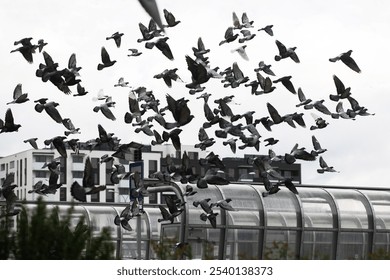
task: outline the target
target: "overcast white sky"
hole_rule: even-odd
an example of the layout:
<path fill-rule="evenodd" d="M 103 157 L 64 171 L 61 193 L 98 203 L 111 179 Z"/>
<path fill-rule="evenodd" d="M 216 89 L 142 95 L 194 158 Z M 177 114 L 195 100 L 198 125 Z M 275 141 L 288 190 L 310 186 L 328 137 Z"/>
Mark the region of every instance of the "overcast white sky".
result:
<path fill-rule="evenodd" d="M 287 153 L 296 143 L 311 151 L 311 136 L 315 135 L 327 152 L 323 156 L 327 163 L 341 173 L 317 174 L 318 162 L 302 163 L 303 183 L 312 184 L 362 186 L 388 186 L 387 175 L 390 170 L 388 158 L 390 151 L 388 121 L 390 120 L 388 111 L 390 82 L 388 69 L 389 59 L 386 51 L 390 41 L 389 33 L 390 23 L 388 16 L 390 5 L 389 1 L 316 0 L 280 1 L 195 1 L 163 0 L 157 1 L 160 11 L 164 8 L 172 12 L 181 23 L 175 27 L 166 31 L 175 60 L 170 61 L 155 49 L 149 50 L 135 41 L 142 36 L 137 26 L 140 21 L 147 26 L 150 19 L 136 0 L 33 1 L 21 0 L 2 0 L 0 12 L 0 23 L 2 27 L 2 38 L 0 46 L 2 93 L 0 97 L 0 118 L 4 119 L 5 112 L 10 106 L 16 122 L 22 125 L 18 133 L 5 133 L 0 135 L 0 156 L 10 155 L 31 148 L 23 140 L 32 137 L 38 137 L 38 146 L 43 147 L 43 141 L 64 133 L 64 127 L 50 119 L 45 113 L 40 114 L 35 111 L 33 100 L 46 97 L 61 104 L 58 108 L 63 118 L 70 117 L 76 127 L 80 127 L 81 134 L 74 136 L 84 141 L 97 137 L 97 124 L 101 124 L 108 132 L 114 132 L 124 143 L 135 141 L 149 144 L 152 139 L 140 134 L 135 134 L 132 126 L 124 123 L 123 116 L 128 110 L 127 97 L 129 90 L 112 86 L 123 76 L 133 87 L 144 86 L 151 90 L 165 104 L 165 94 L 169 93 L 175 98 L 190 98 L 189 106 L 196 117 L 188 126 L 183 127 L 182 144 L 196 144 L 199 126 L 204 122 L 202 102 L 189 95 L 184 83 L 174 83 L 172 88 L 166 87 L 162 80 L 157 80 L 152 77 L 165 69 L 177 67 L 179 76 L 187 83 L 191 78 L 185 60 L 185 54 L 192 55 L 192 49 L 200 36 L 211 51 L 209 55 L 210 65 L 224 69 L 235 62 L 252 81 L 256 76 L 253 70 L 261 59 L 270 65 L 278 77 L 290 75 L 296 88 L 301 87 L 307 97 L 316 100 L 325 99 L 325 105 L 334 112 L 336 104 L 327 97 L 335 91 L 332 75 L 336 74 L 352 92 L 352 96 L 376 116 L 360 117 L 353 121 L 341 119 L 336 120 L 323 116 L 331 123 L 326 129 L 313 131 L 308 129 L 313 122 L 310 112 L 297 109 L 298 98 L 278 84 L 275 92 L 265 96 L 251 96 L 249 87 L 224 88 L 218 79 L 207 83 L 207 92 L 212 93 L 211 100 L 234 94 L 237 105 L 231 105 L 234 113 L 244 113 L 250 110 L 256 110 L 255 119 L 268 115 L 266 101 L 271 103 L 283 114 L 304 111 L 307 128 L 298 127 L 294 129 L 285 124 L 274 127 L 272 134 L 259 127 L 263 139 L 273 136 L 281 141 L 272 148 L 279 154 Z M 14 47 L 13 42 L 25 37 L 33 37 L 33 43 L 42 38 L 49 44 L 44 48 L 59 65 L 59 69 L 66 67 L 71 54 L 76 53 L 83 86 L 90 92 L 84 97 L 67 96 L 49 83 L 44 83 L 35 76 L 35 71 L 43 60 L 42 54 L 36 53 L 33 64 L 28 64 L 19 53 L 9 53 Z M 246 42 L 249 62 L 230 51 L 238 46 L 238 42 L 217 46 L 223 37 L 227 27 L 232 25 L 232 14 L 233 10 L 240 16 L 244 11 L 254 23 L 252 32 L 257 34 L 253 41 Z M 91 100 L 100 89 L 112 96 L 117 105 L 113 110 L 118 120 L 114 122 L 91 110 L 100 103 Z M 277 54 L 276 38 L 290 48 L 296 45 L 301 64 L 296 64 L 291 60 L 276 62 L 273 57 Z M 327 59 L 351 49 L 354 58 L 362 70 L 360 74 L 354 72 L 340 62 L 332 63 Z M 23 104 L 6 105 L 12 98 L 13 90 L 18 83 L 22 83 L 24 92 L 28 92 L 30 101 Z M 101 46 L 106 47 L 112 59 L 118 60 L 115 66 L 97 72 Z M 218 139 L 212 150 L 223 156 L 235 156 L 222 145 L 222 139 Z M 116 31 L 123 32 L 122 46 L 118 49 L 112 40 L 105 39 Z M 256 30 L 273 23 L 274 38 Z M 127 57 L 127 48 L 136 48 L 144 53 L 138 57 Z M 256 153 L 255 149 L 247 148 L 244 153 Z M 261 144 L 261 153 L 266 154 L 268 149 Z M 156 123 L 153 127 L 162 132 L 162 128 Z M 214 133 L 209 129 L 209 136 L 214 138 Z M 344 101 L 345 109 L 350 105 Z"/>

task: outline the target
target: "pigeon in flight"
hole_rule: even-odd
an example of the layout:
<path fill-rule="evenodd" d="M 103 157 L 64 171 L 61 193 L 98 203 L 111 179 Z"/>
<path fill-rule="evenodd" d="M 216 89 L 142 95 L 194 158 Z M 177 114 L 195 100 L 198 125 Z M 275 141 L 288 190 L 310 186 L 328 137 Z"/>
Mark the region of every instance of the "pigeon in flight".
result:
<path fill-rule="evenodd" d="M 121 38 L 124 34 L 125 33 L 116 32 L 111 35 L 112 36 L 106 37 L 106 41 L 107 40 L 113 39 L 115 43 L 118 48 L 121 46 Z"/>
<path fill-rule="evenodd" d="M 44 47 L 49 43 L 45 42 L 44 43 L 44 39 L 39 39 L 38 42 L 38 46 L 39 52 L 42 52 L 43 47 Z"/>
<path fill-rule="evenodd" d="M 169 38 L 170 37 L 159 38 L 156 42 L 146 42 L 145 46 L 147 49 L 151 49 L 154 47 L 155 47 L 161 51 L 165 57 L 166 57 L 171 60 L 174 60 L 174 56 L 173 55 L 170 47 L 167 42 L 167 41 Z"/>
<path fill-rule="evenodd" d="M 33 137 L 35 138 L 30 138 L 22 141 L 25 143 L 29 143 L 34 149 L 38 149 L 38 146 L 36 140 L 37 142 L 38 138 Z"/>
<path fill-rule="evenodd" d="M 233 29 L 233 27 L 228 27 L 226 31 L 225 32 L 224 40 L 222 40 L 219 44 L 220 46 L 226 43 L 230 43 L 236 40 L 239 34 L 234 34 Z"/>
<path fill-rule="evenodd" d="M 270 69 L 271 67 L 271 65 L 268 65 L 263 62 L 265 61 L 260 61 L 258 65 L 258 68 L 255 68 L 254 71 L 257 72 L 262 71 L 267 74 L 273 76 L 275 76 L 275 73 Z"/>
<path fill-rule="evenodd" d="M 321 168 L 316 171 L 320 174 L 322 174 L 326 172 L 339 172 L 337 171 L 332 167 L 334 166 L 328 166 L 328 165 L 325 161 L 321 155 L 319 158 L 319 163 Z"/>
<path fill-rule="evenodd" d="M 347 66 L 354 71 L 358 73 L 362 72 L 361 71 L 354 59 L 351 57 L 352 51 L 353 50 L 349 50 L 349 51 L 342 53 L 339 55 L 335 57 L 329 59 L 330 62 L 336 62 L 340 60 L 341 61 Z"/>
<path fill-rule="evenodd" d="M 281 41 L 276 40 L 275 42 L 277 46 L 279 51 L 279 55 L 276 55 L 275 58 L 276 61 L 280 61 L 282 59 L 288 58 L 290 57 L 294 62 L 299 63 L 300 61 L 295 51 L 296 49 L 296 47 L 286 48 L 285 45 L 280 42 Z"/>
<path fill-rule="evenodd" d="M 62 123 L 63 120 L 59 112 L 56 107 L 59 106 L 59 103 L 55 102 L 46 102 L 46 100 L 44 99 L 40 99 L 33 102 L 37 103 L 34 108 L 38 113 L 40 113 L 44 110 L 56 123 Z"/>
<path fill-rule="evenodd" d="M 20 213 L 20 209 L 15 209 L 15 203 L 18 198 L 17 197 L 14 191 L 14 189 L 18 186 L 14 184 L 13 185 L 15 174 L 16 173 L 12 172 L 7 174 L 1 186 L 0 191 L 0 195 L 4 197 L 6 201 L 5 212 L 1 213 L 0 214 L 0 218 L 5 217 L 14 216 Z"/>
<path fill-rule="evenodd" d="M 47 147 L 48 146 L 51 144 L 52 144 L 63 158 L 67 158 L 67 155 L 65 143 L 64 140 L 67 138 L 64 136 L 57 136 L 50 139 L 45 140 L 44 143 Z"/>
<path fill-rule="evenodd" d="M 142 54 L 143 53 L 137 50 L 139 49 L 132 48 L 127 49 L 130 51 L 130 54 L 126 55 L 130 57 L 131 56 L 138 56 Z"/>
<path fill-rule="evenodd" d="M 8 108 L 6 112 L 4 121 L 0 120 L 0 133 L 13 132 L 17 132 L 18 130 L 21 126 L 20 124 L 15 124 L 14 121 L 13 115 L 11 109 L 12 108 Z"/>
<path fill-rule="evenodd" d="M 210 206 L 211 208 L 215 207 L 219 207 L 227 211 L 237 211 L 236 209 L 229 204 L 232 200 L 231 198 L 225 198 L 227 199 L 220 200 L 216 202 L 211 203 Z"/>
<path fill-rule="evenodd" d="M 272 29 L 273 27 L 273 25 L 267 25 L 264 27 L 257 30 L 260 31 L 265 31 L 268 35 L 273 36 L 274 34 Z"/>
<path fill-rule="evenodd" d="M 333 101 L 339 101 L 340 99 L 344 99 L 349 97 L 351 94 L 351 89 L 350 87 L 346 88 L 345 87 L 341 80 L 335 75 L 333 75 L 333 79 L 336 87 L 336 90 L 337 94 L 330 94 L 329 98 Z"/>
<path fill-rule="evenodd" d="M 29 101 L 28 94 L 22 92 L 22 85 L 20 82 L 15 88 L 13 94 L 13 101 L 7 103 L 7 105 L 12 104 L 20 104 Z"/>
<path fill-rule="evenodd" d="M 89 195 L 97 193 L 106 189 L 106 185 L 96 186 L 95 187 L 93 171 L 93 167 L 91 161 L 89 157 L 87 157 L 85 161 L 84 171 L 83 175 L 82 184 L 81 186 L 76 180 L 72 183 L 70 191 L 72 196 L 77 200 L 82 202 L 86 202 L 86 196 Z"/>
<path fill-rule="evenodd" d="M 106 102 L 100 105 L 94 107 L 93 110 L 94 112 L 98 112 L 101 111 L 104 116 L 109 119 L 115 121 L 116 119 L 116 118 L 113 113 L 110 109 L 109 107 L 111 107 L 115 105 L 115 102 L 111 102 Z"/>
<path fill-rule="evenodd" d="M 276 83 L 281 82 L 286 88 L 286 89 L 290 91 L 291 93 L 296 94 L 296 91 L 291 81 L 292 76 L 285 76 L 283 77 L 282 77 L 278 79 L 273 81 L 273 83 Z"/>
<path fill-rule="evenodd" d="M 116 60 L 111 60 L 109 55 L 105 47 L 102 47 L 101 50 L 101 59 L 102 63 L 99 63 L 97 67 L 98 70 L 101 70 L 107 67 L 109 67 L 115 64 L 116 62 Z"/>
<path fill-rule="evenodd" d="M 18 45 L 21 44 L 23 45 L 13 50 L 11 50 L 11 53 L 18 52 L 20 52 L 27 61 L 28 63 L 32 64 L 33 62 L 33 53 L 35 53 L 35 49 L 39 47 L 38 46 L 31 43 L 32 38 L 31 37 L 27 38 L 24 38 L 20 40 L 15 42 L 14 45 Z"/>
<path fill-rule="evenodd" d="M 129 86 L 129 82 L 125 81 L 123 77 L 120 77 L 117 83 L 113 85 L 115 86 L 113 87 L 132 87 L 130 86 Z"/>
<path fill-rule="evenodd" d="M 181 21 L 176 20 L 175 16 L 172 13 L 165 9 L 163 9 L 164 17 L 167 23 L 168 24 L 163 24 L 163 27 L 173 27 L 180 23 Z"/>

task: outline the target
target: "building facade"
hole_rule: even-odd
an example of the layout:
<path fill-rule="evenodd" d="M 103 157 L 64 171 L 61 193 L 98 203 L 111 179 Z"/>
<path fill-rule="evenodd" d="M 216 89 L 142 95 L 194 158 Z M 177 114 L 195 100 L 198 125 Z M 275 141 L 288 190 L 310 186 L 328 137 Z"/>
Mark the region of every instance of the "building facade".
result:
<path fill-rule="evenodd" d="M 42 197 L 46 201 L 52 201 L 69 202 L 73 200 L 70 191 L 70 187 L 74 181 L 82 184 L 86 156 L 90 158 L 93 168 L 95 185 L 106 185 L 106 190 L 93 195 L 87 195 L 87 202 L 118 203 L 128 202 L 131 179 L 123 179 L 117 184 L 112 183 L 110 177 L 113 170 L 113 164 L 120 164 L 124 166 L 126 172 L 133 172 L 137 170 L 142 174 L 143 178 L 149 178 L 154 172 L 167 170 L 166 156 L 170 156 L 176 165 L 180 165 L 184 151 L 188 155 L 193 174 L 204 175 L 208 167 L 199 164 L 199 159 L 204 158 L 208 155 L 210 151 L 203 151 L 190 145 L 182 145 L 182 150 L 178 151 L 170 144 L 151 146 L 145 146 L 141 149 L 142 153 L 142 161 L 138 162 L 115 158 L 114 162 L 101 162 L 102 156 L 114 153 L 107 146 L 95 147 L 92 151 L 86 143 L 79 143 L 79 152 L 67 149 L 67 158 L 61 157 L 56 148 L 50 147 L 39 149 L 31 149 L 0 158 L 0 186 L 8 173 L 14 172 L 16 187 L 14 191 L 19 200 L 34 201 L 39 194 L 30 191 L 37 182 L 41 181 L 47 184 L 51 171 L 44 165 L 54 160 L 60 161 L 60 174 L 58 182 L 63 185 L 55 193 Z M 260 181 L 257 170 L 253 170 L 253 165 L 248 164 L 249 155 L 242 158 L 222 158 L 225 168 L 225 178 L 233 182 L 239 182 Z M 301 183 L 301 173 L 299 164 L 274 163 L 275 167 L 283 175 L 292 176 L 295 181 Z M 146 203 L 161 203 L 161 198 L 156 193 L 144 198 Z"/>

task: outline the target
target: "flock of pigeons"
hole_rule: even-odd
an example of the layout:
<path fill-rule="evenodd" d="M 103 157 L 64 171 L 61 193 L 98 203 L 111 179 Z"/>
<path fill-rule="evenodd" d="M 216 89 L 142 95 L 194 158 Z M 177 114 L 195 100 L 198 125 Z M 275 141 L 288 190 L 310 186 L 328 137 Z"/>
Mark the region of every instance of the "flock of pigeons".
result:
<path fill-rule="evenodd" d="M 113 86 L 131 89 L 128 96 L 129 111 L 123 116 L 123 121 L 133 127 L 135 133 L 141 133 L 150 138 L 150 145 L 160 145 L 170 141 L 177 150 L 181 150 L 180 135 L 188 124 L 195 118 L 205 118 L 198 132 L 197 142 L 194 146 L 203 150 L 210 148 L 219 140 L 234 153 L 239 149 L 253 148 L 259 152 L 261 141 L 260 126 L 269 132 L 276 126 L 286 123 L 293 128 L 297 126 L 306 127 L 305 112 L 310 112 L 315 122 L 308 128 L 312 131 L 327 128 L 328 122 L 320 115 L 325 115 L 335 119 L 340 118 L 354 120 L 358 117 L 373 115 L 352 96 L 351 90 L 334 74 L 335 93 L 329 96 L 329 102 L 337 102 L 334 112 L 325 103 L 325 99 L 315 100 L 306 97 L 301 87 L 296 87 L 291 80 L 292 76 L 277 77 L 270 65 L 261 60 L 254 70 L 256 77 L 252 79 L 243 73 L 237 62 L 223 70 L 218 67 L 211 67 L 208 55 L 212 51 L 206 47 L 200 36 L 196 44 L 192 49 L 193 53 L 185 57 L 188 69 L 191 75 L 191 82 L 185 84 L 189 95 L 195 95 L 197 99 L 203 99 L 203 114 L 194 115 L 191 110 L 192 106 L 184 96 L 178 99 L 169 94 L 165 94 L 165 100 L 159 99 L 152 91 L 143 86 L 134 88 L 123 77 Z M 77 93 L 73 93 L 74 98 L 88 94 L 80 78 L 81 67 L 77 65 L 76 54 L 71 54 L 67 67 L 62 69 L 44 48 L 47 44 L 43 39 L 34 44 L 31 38 L 24 38 L 14 43 L 18 47 L 10 52 L 20 52 L 29 63 L 33 63 L 36 52 L 42 53 L 45 62 L 39 64 L 36 74 L 44 83 L 49 82 L 65 95 L 71 95 L 75 86 Z M 310 152 L 297 144 L 288 152 L 283 155 L 277 155 L 270 147 L 267 156 L 258 156 L 248 160 L 257 169 L 265 187 L 264 197 L 278 192 L 283 185 L 295 194 L 299 194 L 290 178 L 285 178 L 271 163 L 283 160 L 291 165 L 298 160 L 311 161 L 319 160 L 318 173 L 339 172 L 326 163 L 322 155 L 326 151 L 313 134 L 312 139 L 313 147 Z M 270 103 L 266 103 L 268 115 L 255 119 L 256 110 L 242 113 L 233 112 L 230 104 L 235 104 L 234 95 L 226 96 L 209 101 L 214 96 L 206 91 L 207 83 L 212 79 L 220 80 L 223 88 L 249 87 L 251 96 L 271 94 L 279 87 L 286 89 L 297 97 L 296 108 L 304 108 L 301 112 L 282 114 Z M 212 152 L 205 158 L 200 159 L 200 164 L 209 169 L 203 177 L 192 173 L 188 157 L 184 151 L 181 166 L 175 166 L 167 155 L 168 170 L 156 172 L 152 177 L 163 183 L 178 181 L 187 185 L 185 196 L 197 195 L 189 183 L 195 183 L 199 189 L 207 188 L 208 184 L 230 184 L 223 176 L 224 166 L 218 155 Z M 123 144 L 113 132 L 107 132 L 99 123 L 98 128 L 98 137 L 86 141 L 91 150 L 100 145 L 106 144 L 113 150 L 113 154 L 102 157 L 100 163 L 111 163 L 113 167 L 111 180 L 116 183 L 123 179 L 132 179 L 136 187 L 132 196 L 147 195 L 147 187 L 143 183 L 138 173 L 129 173 L 119 164 L 114 164 L 116 158 L 124 158 L 125 154 L 142 148 L 142 144 L 134 142 Z M 141 37 L 136 40 L 140 44 L 144 44 L 144 51 L 130 47 L 128 57 L 135 57 L 154 49 L 171 61 L 175 60 L 164 29 L 173 28 L 180 23 L 171 12 L 163 9 L 166 24 L 154 15 L 147 26 L 139 22 Z M 37 113 L 45 112 L 56 123 L 63 124 L 66 130 L 63 135 L 44 140 L 44 145 L 53 145 L 62 157 L 67 158 L 66 145 L 69 145 L 77 154 L 79 139 L 68 139 L 69 136 L 80 133 L 80 128 L 75 127 L 70 118 L 63 118 L 57 108 L 60 104 L 45 97 L 34 101 L 34 107 Z M 240 47 L 232 49 L 247 61 L 246 46 L 260 33 L 265 32 L 266 36 L 274 37 L 273 25 L 256 28 L 245 12 L 240 18 L 233 11 L 233 23 L 227 29 L 219 45 L 238 43 Z M 103 190 L 106 186 L 95 186 L 91 162 L 87 156 L 82 183 L 74 182 L 71 187 L 71 194 L 77 200 L 86 202 L 86 196 Z M 28 94 L 23 92 L 21 83 L 15 89 L 4 119 L 0 121 L 0 133 L 16 132 L 22 125 L 15 123 L 11 108 L 12 104 L 21 104 L 29 101 Z M 46 195 L 55 192 L 61 184 L 58 184 L 60 160 L 56 159 L 42 167 L 50 170 L 49 186 L 40 181 L 30 192 Z M 228 211 L 236 211 L 229 205 L 230 199 L 212 202 L 209 198 L 193 202 L 195 207 L 200 206 L 204 212 L 200 217 L 204 221 L 209 220 L 212 226 L 216 228 L 216 214 L 212 208 L 219 207 Z M 101 91 L 93 100 L 102 102 L 92 108 L 95 113 L 101 112 L 107 120 L 118 121 L 113 111 L 116 102 Z M 160 206 L 162 217 L 159 221 L 172 221 L 182 213 L 184 202 L 174 197 L 165 196 L 168 208 Z M 281 41 L 275 40 L 275 62 L 291 59 L 291 63 L 300 63 L 299 54 L 296 47 L 285 46 Z M 14 206 L 16 197 L 13 191 L 13 174 L 9 174 L 3 184 L 1 190 L 2 195 L 7 199 L 7 209 L 4 215 L 14 215 L 18 212 Z M 115 219 L 115 224 L 131 230 L 128 220 L 143 213 L 135 199 L 132 204 L 125 208 Z M 173 68 L 154 75 L 154 79 L 162 79 L 168 88 L 172 87 L 173 82 L 184 82 L 178 74 L 178 68 Z M 341 62 L 357 73 L 362 72 L 348 50 L 328 60 L 332 62 Z M 101 47 L 101 60 L 97 65 L 97 71 L 102 71 L 106 68 L 115 66 L 116 60 L 112 60 L 106 48 Z M 107 41 L 114 40 L 116 48 L 122 48 L 121 39 L 124 33 L 117 32 L 105 37 Z M 265 146 L 273 146 L 280 140 L 270 137 L 264 140 Z M 37 137 L 23 140 L 37 149 Z M 344 100 L 350 104 L 350 108 L 344 109 Z"/>

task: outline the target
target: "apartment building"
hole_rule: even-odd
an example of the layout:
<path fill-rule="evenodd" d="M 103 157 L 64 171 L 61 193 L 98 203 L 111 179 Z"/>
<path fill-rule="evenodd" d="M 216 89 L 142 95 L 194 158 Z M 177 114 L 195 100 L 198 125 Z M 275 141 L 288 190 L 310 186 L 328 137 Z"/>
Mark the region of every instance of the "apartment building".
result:
<path fill-rule="evenodd" d="M 51 147 L 40 149 L 31 149 L 0 158 L 0 185 L 8 173 L 15 172 L 15 192 L 19 200 L 35 200 L 39 194 L 29 192 L 38 181 L 48 183 L 50 172 L 44 165 L 55 159 L 61 162 L 59 181 L 62 185 L 55 194 L 50 194 L 42 198 L 47 201 L 61 201 L 68 202 L 73 200 L 70 191 L 70 187 L 75 180 L 81 185 L 84 172 L 84 163 L 87 156 L 92 162 L 95 185 L 106 185 L 106 190 L 93 195 L 87 195 L 87 202 L 106 202 L 110 203 L 121 202 L 129 202 L 130 187 L 134 180 L 124 179 L 117 184 L 112 183 L 110 177 L 113 170 L 112 163 L 101 162 L 101 156 L 110 155 L 114 152 L 107 146 L 102 145 L 91 150 L 86 143 L 80 143 L 78 154 L 67 148 L 67 158 L 62 158 L 55 148 Z M 159 171 L 165 171 L 167 167 L 166 156 L 170 156 L 175 164 L 180 165 L 184 150 L 190 159 L 193 173 L 203 176 L 208 168 L 199 164 L 199 159 L 204 158 L 208 155 L 209 151 L 203 151 L 190 145 L 182 145 L 182 149 L 178 151 L 170 144 L 152 146 L 145 146 L 141 149 L 142 155 L 138 155 L 140 160 L 134 160 L 134 155 L 127 158 L 115 158 L 114 164 L 122 164 L 127 172 L 139 171 L 143 178 L 149 178 L 152 173 Z M 221 158 L 225 166 L 225 177 L 232 182 L 245 181 L 262 181 L 253 165 L 247 163 L 247 159 L 251 155 L 247 155 L 242 158 Z M 294 181 L 301 183 L 301 164 L 288 164 L 281 162 L 272 164 L 283 176 L 292 177 Z M 152 194 L 144 198 L 144 203 L 161 203 L 161 197 L 156 194 Z"/>

